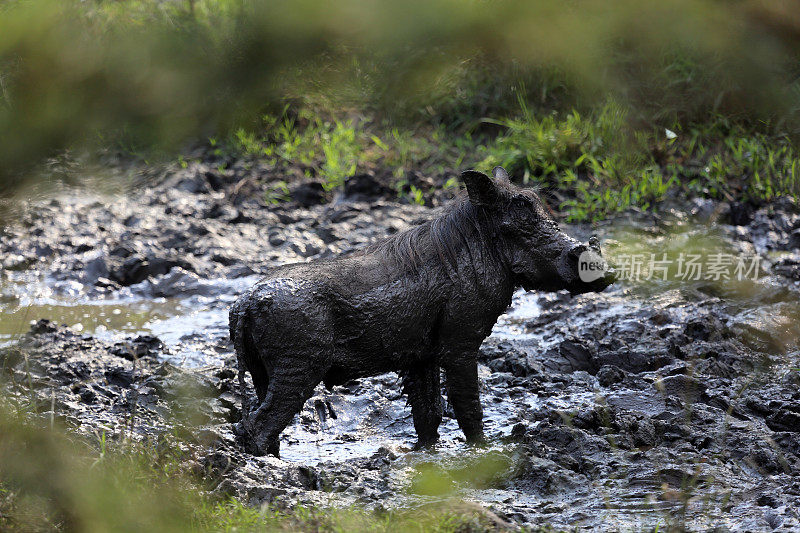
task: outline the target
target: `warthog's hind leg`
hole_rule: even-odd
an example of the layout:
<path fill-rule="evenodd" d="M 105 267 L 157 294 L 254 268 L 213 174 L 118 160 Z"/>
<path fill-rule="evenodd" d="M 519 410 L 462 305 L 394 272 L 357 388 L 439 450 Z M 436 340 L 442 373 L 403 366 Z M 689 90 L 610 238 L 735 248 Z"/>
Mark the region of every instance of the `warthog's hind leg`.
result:
<path fill-rule="evenodd" d="M 316 386 L 320 383 L 325 372 L 324 368 L 315 367 L 306 356 L 295 358 L 286 358 L 276 361 L 265 396 L 261 404 L 252 415 L 248 424 L 251 440 L 258 454 L 269 454 L 279 457 L 279 436 L 295 415 L 301 411 L 305 403 L 311 396 Z"/>
<path fill-rule="evenodd" d="M 440 386 L 440 371 L 438 362 L 430 362 L 407 371 L 403 375 L 403 389 L 408 396 L 408 400 L 411 407 L 414 424 L 418 439 L 414 449 L 420 449 L 434 445 L 439 440 L 438 428 L 442 419 L 442 402 Z"/>

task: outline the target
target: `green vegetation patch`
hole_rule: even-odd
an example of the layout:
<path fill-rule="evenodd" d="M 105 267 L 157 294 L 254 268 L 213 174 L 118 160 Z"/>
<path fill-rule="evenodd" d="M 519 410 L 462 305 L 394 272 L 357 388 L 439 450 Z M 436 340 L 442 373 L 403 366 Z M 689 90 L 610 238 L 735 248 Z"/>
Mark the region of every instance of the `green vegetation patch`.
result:
<path fill-rule="evenodd" d="M 478 120 L 461 132 L 448 131 L 444 126 L 403 127 L 373 118 L 325 119 L 305 108 L 295 112 L 286 107 L 282 115 L 264 117 L 262 126 L 249 132 L 239 128 L 228 144 L 234 154 L 260 157 L 286 176 L 293 174 L 321 180 L 327 191 L 338 189 L 346 178 L 358 172 L 391 173 L 399 196 L 420 204 L 426 203 L 425 191 L 408 182 L 409 173 L 416 172 L 432 177 L 448 176 L 440 181 L 445 189 L 458 189 L 457 171 L 467 168 L 489 169 L 502 164 L 518 182 L 539 188 L 552 207 L 564 213 L 569 221 L 597 220 L 630 208 L 648 209 L 667 198 L 692 195 L 757 203 L 783 196 L 798 197 L 800 160 L 790 137 L 777 133 L 766 133 L 715 115 L 707 124 L 673 125 L 669 128 L 632 126 L 628 109 L 613 102 L 585 115 L 576 111 L 543 113 L 531 111 L 520 98 L 520 111 L 510 118 Z M 286 182 L 275 182 L 269 185 L 268 200 L 272 203 L 290 199 Z"/>

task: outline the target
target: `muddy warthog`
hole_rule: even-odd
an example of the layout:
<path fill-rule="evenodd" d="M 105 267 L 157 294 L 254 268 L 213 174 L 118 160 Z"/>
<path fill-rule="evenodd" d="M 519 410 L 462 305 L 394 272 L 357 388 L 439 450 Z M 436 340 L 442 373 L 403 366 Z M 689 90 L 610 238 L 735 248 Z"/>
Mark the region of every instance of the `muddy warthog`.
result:
<path fill-rule="evenodd" d="M 355 378 L 395 371 L 401 375 L 418 437 L 417 448 L 436 443 L 442 415 L 440 369 L 444 369 L 447 394 L 459 425 L 471 444 L 484 441 L 477 366 L 478 349 L 510 302 L 515 288 L 551 291 L 566 289 L 573 293 L 603 290 L 613 280 L 610 271 L 583 282 L 577 265 L 583 252 L 600 254 L 596 244 L 581 244 L 560 231 L 533 190 L 512 186 L 504 169 L 496 167 L 493 179 L 475 170 L 461 174 L 468 192 L 452 202 L 437 218 L 354 253 L 335 258 L 276 267 L 233 305 L 230 314 L 230 333 L 238 356 L 240 380 L 244 391 L 244 368 L 251 374 L 260 405 L 251 410 L 245 398 L 241 428 L 254 452 L 279 455 L 279 436 L 321 381 L 329 388 Z"/>

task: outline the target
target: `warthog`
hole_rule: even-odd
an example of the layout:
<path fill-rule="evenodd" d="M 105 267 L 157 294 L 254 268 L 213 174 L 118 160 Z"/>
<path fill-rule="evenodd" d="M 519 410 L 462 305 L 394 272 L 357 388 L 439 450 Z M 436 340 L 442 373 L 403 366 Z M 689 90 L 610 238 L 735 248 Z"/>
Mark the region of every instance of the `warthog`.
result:
<path fill-rule="evenodd" d="M 460 427 L 469 443 L 484 442 L 477 365 L 478 349 L 510 302 L 515 288 L 578 293 L 603 290 L 613 280 L 610 271 L 582 279 L 578 266 L 581 255 L 600 255 L 596 243 L 582 244 L 561 232 L 534 191 L 512 185 L 504 169 L 496 167 L 493 179 L 472 169 L 461 174 L 468 193 L 455 199 L 437 218 L 354 253 L 333 258 L 276 267 L 233 305 L 230 314 L 230 332 L 239 361 L 239 379 L 244 391 L 244 368 L 251 373 L 259 403 L 252 411 L 244 399 L 242 429 L 254 452 L 279 455 L 279 435 L 322 381 L 329 388 L 352 379 L 394 371 L 401 375 L 418 437 L 417 448 L 435 444 L 442 415 L 440 369 L 444 369 L 447 394 Z"/>

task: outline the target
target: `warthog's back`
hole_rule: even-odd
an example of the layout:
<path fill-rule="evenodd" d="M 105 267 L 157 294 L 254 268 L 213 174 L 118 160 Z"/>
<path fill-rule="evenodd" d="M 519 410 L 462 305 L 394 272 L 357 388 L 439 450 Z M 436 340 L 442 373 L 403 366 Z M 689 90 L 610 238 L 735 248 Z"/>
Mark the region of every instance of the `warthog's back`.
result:
<path fill-rule="evenodd" d="M 360 254 L 323 261 L 288 265 L 275 269 L 236 302 L 231 312 L 232 336 L 237 336 L 233 321 L 245 320 L 239 330 L 265 356 L 293 350 L 305 351 L 314 345 L 334 364 L 347 367 L 355 376 L 397 369 L 418 360 L 423 350 L 431 348 L 433 330 L 448 295 L 437 289 L 435 279 L 403 272 L 394 272 L 370 254 Z"/>

